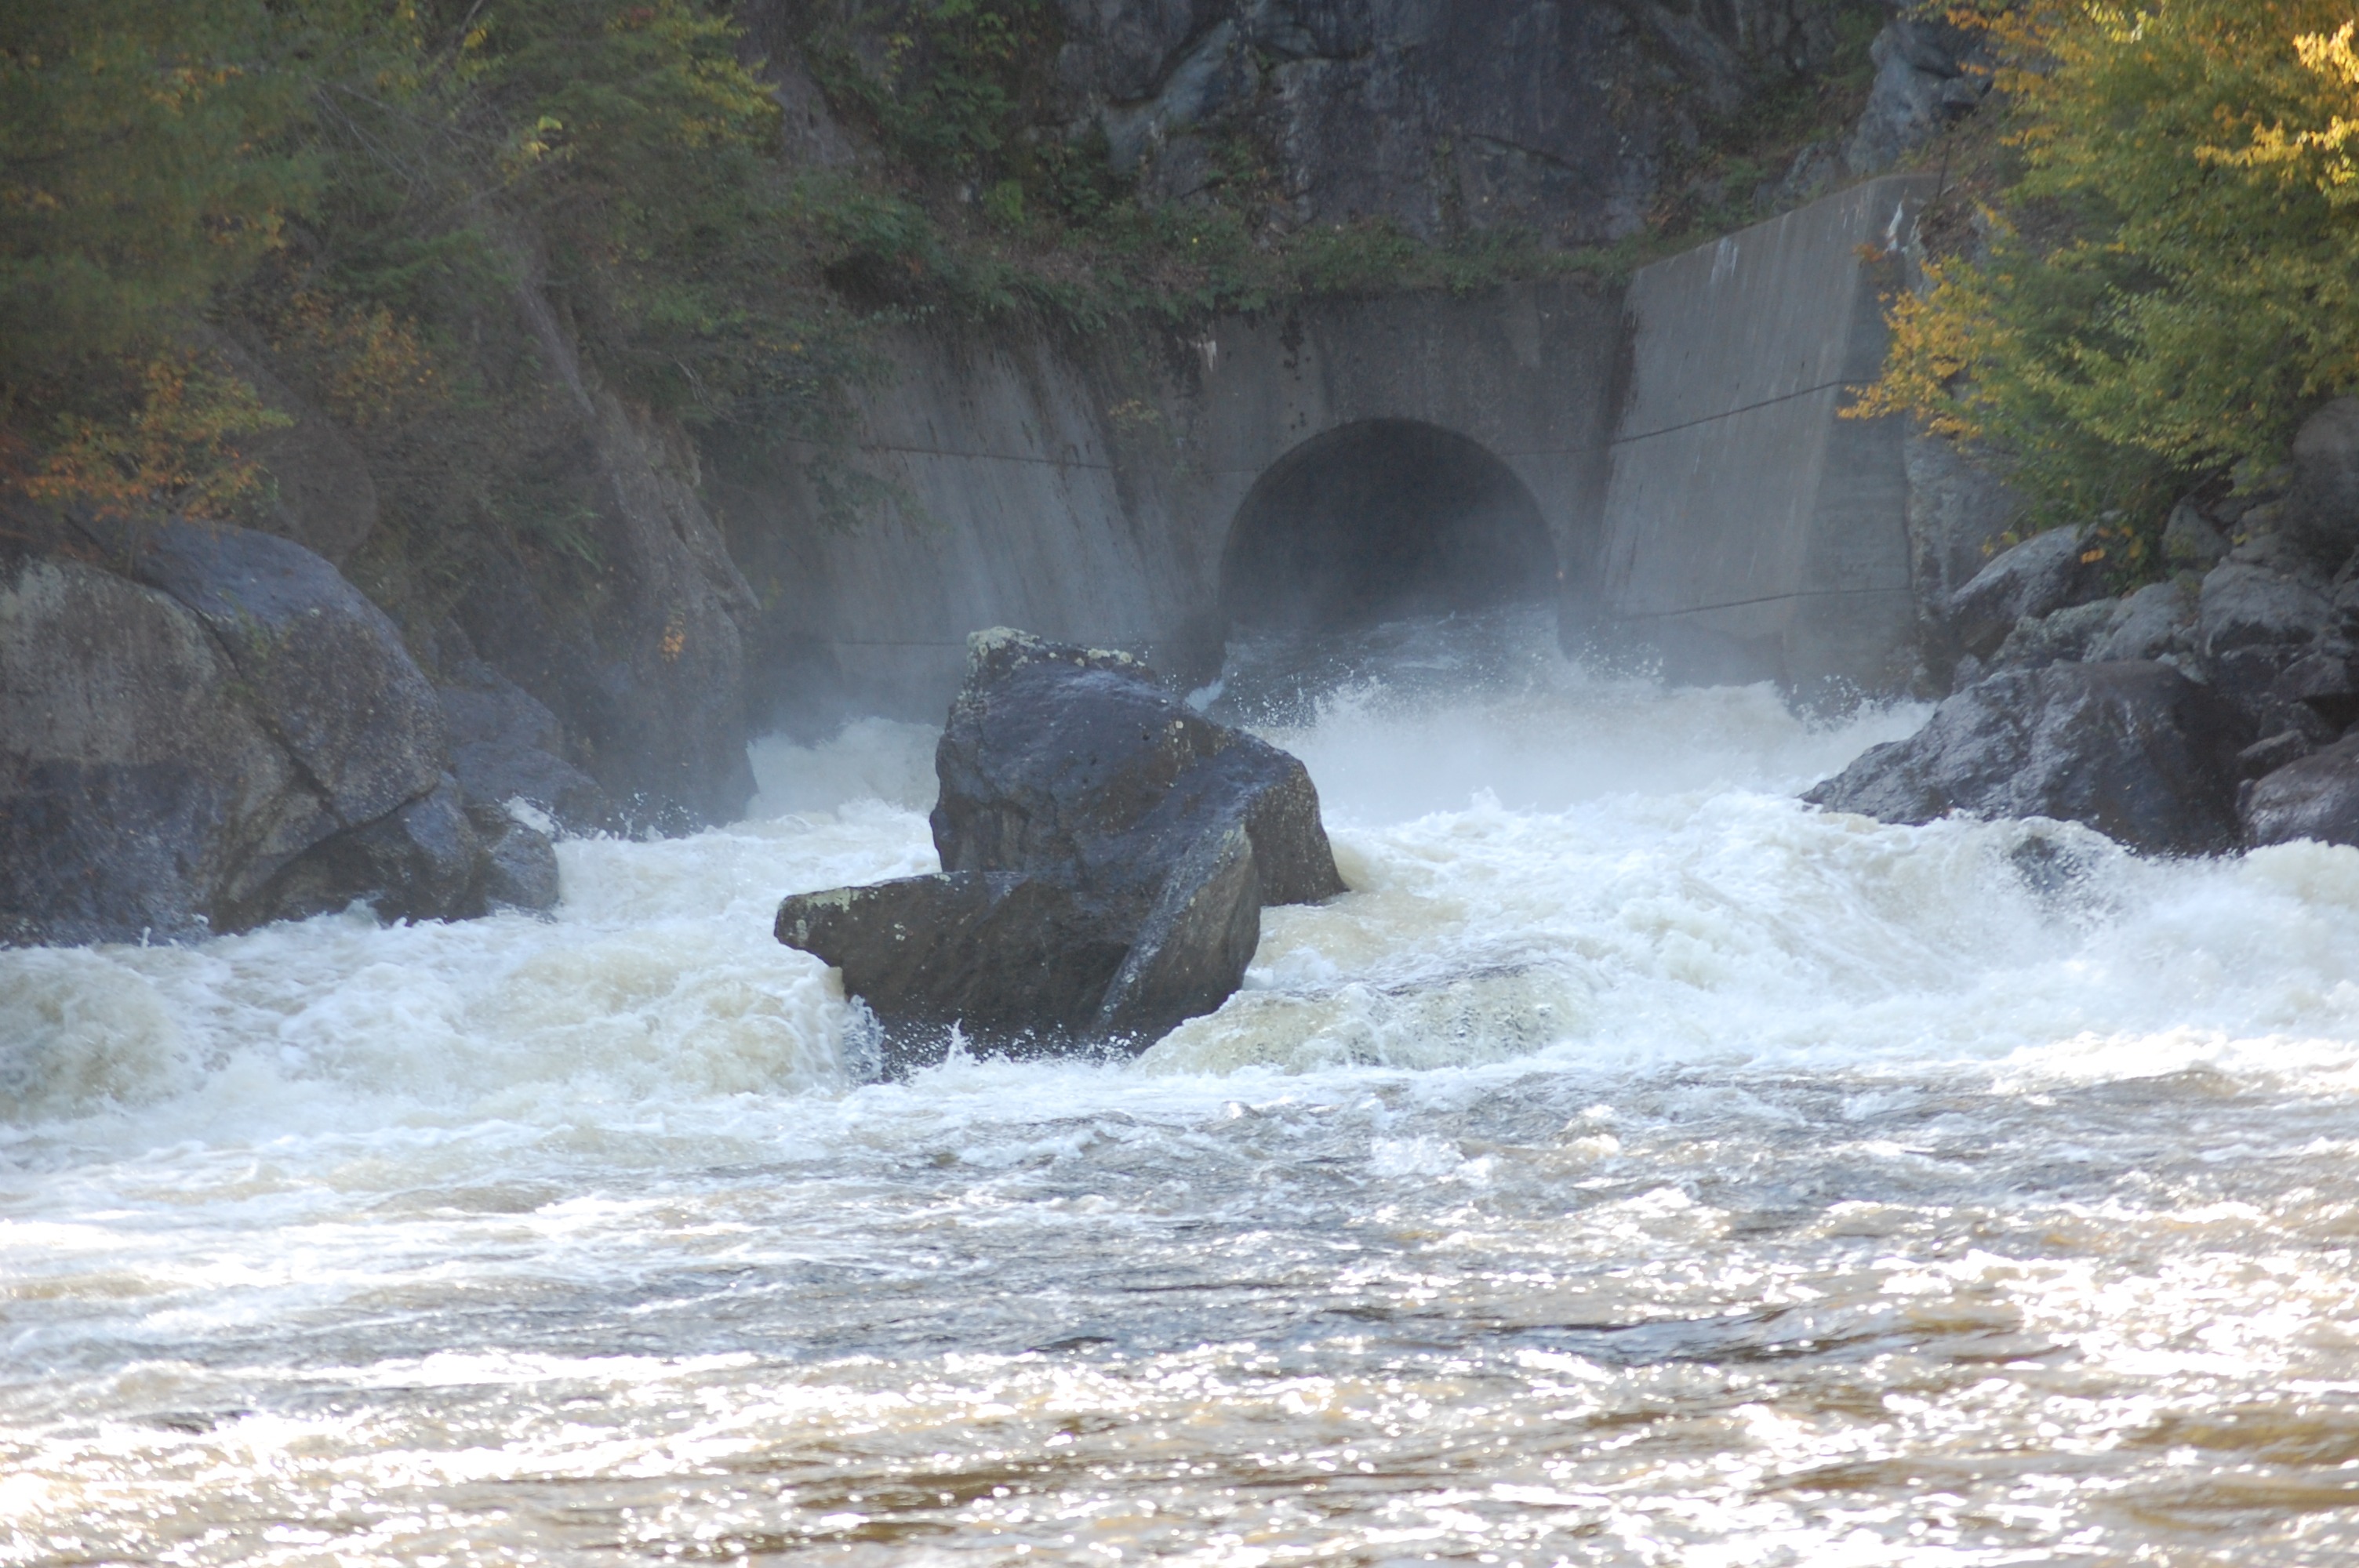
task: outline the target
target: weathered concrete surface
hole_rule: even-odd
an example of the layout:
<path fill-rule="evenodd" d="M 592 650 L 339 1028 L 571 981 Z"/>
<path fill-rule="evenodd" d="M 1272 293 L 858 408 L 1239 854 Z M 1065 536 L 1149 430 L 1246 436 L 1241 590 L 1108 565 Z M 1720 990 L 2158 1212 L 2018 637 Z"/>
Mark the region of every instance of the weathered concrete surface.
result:
<path fill-rule="evenodd" d="M 1897 245 L 1932 182 L 1919 177 L 1888 177 L 1866 184 L 1639 272 L 1628 293 L 1633 345 L 1604 500 L 1596 624 L 1601 638 L 1655 649 L 1672 676 L 1711 680 L 1774 677 L 1799 688 L 1838 678 L 1872 689 L 1899 686 L 1914 660 L 1904 422 L 1838 418 L 1854 389 L 1875 378 L 1886 344 L 1881 296 L 1898 282 L 1861 253 Z"/>
<path fill-rule="evenodd" d="M 1221 576 L 1224 549 L 1257 484 L 1307 444 L 1374 421 L 1411 421 L 1474 442 L 1527 492 L 1553 546 L 1569 636 L 1658 652 L 1673 678 L 1899 688 L 1919 664 L 1902 422 L 1838 419 L 1850 391 L 1875 377 L 1885 344 L 1882 294 L 1898 283 L 1860 253 L 1901 239 L 1929 180 L 1890 176 L 1640 272 L 1626 292 L 1575 282 L 1514 286 L 1486 294 L 1329 301 L 1214 323 L 1201 340 L 1168 340 L 1146 365 L 1087 345 L 908 335 L 895 347 L 898 373 L 865 401 L 846 459 L 882 500 L 858 526 L 828 531 L 805 524 L 820 503 L 806 477 L 720 489 L 731 549 L 767 609 L 756 637 L 757 708 L 806 717 L 875 710 L 931 718 L 957 687 L 968 632 L 1021 623 L 1058 640 L 1146 651 L 1166 673 L 1209 678 L 1224 629 Z"/>
<path fill-rule="evenodd" d="M 1364 420 L 1411 419 L 1469 438 L 1504 462 L 1537 502 L 1561 562 L 1593 555 L 1620 308 L 1613 291 L 1559 284 L 1519 286 L 1478 297 L 1424 296 L 1321 303 L 1268 316 L 1219 320 L 1201 340 L 1168 341 L 1163 362 L 1145 368 L 1048 345 L 908 335 L 896 346 L 897 375 L 865 402 L 852 460 L 886 499 L 853 529 L 819 530 L 799 524 L 819 504 L 809 485 L 788 475 L 768 489 L 723 488 L 730 547 L 769 611 L 765 653 L 772 701 L 792 708 L 821 693 L 840 709 L 937 715 L 959 684 L 968 632 L 1018 623 L 1056 640 L 1148 651 L 1166 670 L 1194 674 L 1219 657 L 1221 562 L 1232 524 L 1253 486 L 1283 456 L 1310 438 Z"/>

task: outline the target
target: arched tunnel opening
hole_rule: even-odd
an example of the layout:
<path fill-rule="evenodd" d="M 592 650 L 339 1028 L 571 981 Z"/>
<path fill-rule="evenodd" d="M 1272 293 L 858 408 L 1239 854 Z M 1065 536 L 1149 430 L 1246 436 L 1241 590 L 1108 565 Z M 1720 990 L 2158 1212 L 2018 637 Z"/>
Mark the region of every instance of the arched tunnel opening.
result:
<path fill-rule="evenodd" d="M 1303 442 L 1277 460 L 1253 486 L 1232 524 L 1222 566 L 1222 605 L 1231 627 L 1240 631 L 1332 632 L 1414 616 L 1460 612 L 1549 597 L 1556 589 L 1556 552 L 1537 503 L 1516 475 L 1479 443 L 1446 429 L 1414 421 L 1380 418 L 1343 427 Z"/>

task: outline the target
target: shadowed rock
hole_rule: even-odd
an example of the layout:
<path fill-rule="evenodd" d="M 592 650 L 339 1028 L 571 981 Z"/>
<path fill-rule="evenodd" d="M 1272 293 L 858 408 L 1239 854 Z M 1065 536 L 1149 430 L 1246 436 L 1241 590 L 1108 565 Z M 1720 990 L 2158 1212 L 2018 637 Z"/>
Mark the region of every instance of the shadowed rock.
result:
<path fill-rule="evenodd" d="M 2304 839 L 2359 846 L 2359 736 L 2352 736 L 2266 774 L 2253 784 L 2243 805 L 2242 814 L 2247 842 L 2256 846 Z"/>
<path fill-rule="evenodd" d="M 1050 643 L 1020 633 L 996 629 L 972 639 L 967 675 L 936 754 L 941 793 L 929 820 L 945 870 L 1000 870 L 1065 877 L 1100 898 L 1149 900 L 1159 894 L 1163 875 L 1210 822 L 1235 815 L 1243 823 L 1258 864 L 1263 903 L 1313 903 L 1344 891 L 1319 816 L 1316 791 L 1299 761 L 1256 738 L 1205 718 L 1158 687 L 1144 665 L 1124 654 Z"/>
<path fill-rule="evenodd" d="M 168 521 L 135 530 L 84 524 L 77 548 L 114 569 L 59 555 L 21 558 L 0 576 L 0 942 L 85 942 L 197 935 L 373 900 L 386 918 L 458 917 L 481 912 L 493 874 L 483 832 L 468 819 L 448 773 L 442 708 L 390 622 L 321 557 L 286 539 L 229 526 Z M 530 875 L 531 845 L 508 845 L 510 903 L 554 893 L 553 881 Z"/>
<path fill-rule="evenodd" d="M 1138 1050 L 1185 1019 L 1212 1011 L 1237 988 L 1256 945 L 1263 903 L 1308 901 L 1344 891 L 1319 817 L 1316 792 L 1298 760 L 1174 702 L 1131 657 L 1056 644 L 1002 629 L 971 638 L 969 672 L 936 753 L 942 795 L 931 819 L 944 873 L 788 897 L 777 913 L 777 937 L 842 969 L 845 989 L 875 1011 L 904 1061 L 939 1044 L 951 1024 L 994 1047 L 1042 1051 L 1114 1044 Z"/>
<path fill-rule="evenodd" d="M 2216 695 L 2159 662 L 2115 662 L 2004 671 L 1945 700 L 1917 735 L 1872 749 L 1843 772 L 1804 795 L 1811 803 L 1898 823 L 1920 824 L 1955 811 L 1987 818 L 2040 816 L 2082 822 L 2136 849 L 2197 854 L 2231 848 L 2240 837 L 2235 806 L 2239 752 L 2252 738 L 2245 719 Z"/>
<path fill-rule="evenodd" d="M 561 827 L 576 834 L 619 828 L 620 816 L 595 780 L 566 760 L 562 728 L 548 707 L 479 659 L 455 660 L 438 693 L 449 734 L 452 771 L 469 806 L 500 806 L 519 798 L 544 811 Z"/>
<path fill-rule="evenodd" d="M 1962 648 L 1982 659 L 1991 658 L 2022 619 L 2041 617 L 2104 597 L 2103 563 L 2084 561 L 2084 529 L 2066 528 L 2038 534 L 1995 557 L 1950 599 L 1947 609 L 1950 630 Z"/>
<path fill-rule="evenodd" d="M 1108 985 L 1127 957 L 1126 934 L 1066 884 L 1005 872 L 960 871 L 790 896 L 781 903 L 774 930 L 780 943 L 814 954 L 842 970 L 845 993 L 862 998 L 889 1023 L 946 1027 L 955 1022 L 980 1037 L 1006 1040 L 1034 1034 L 1053 1038 L 1088 1033 Z"/>

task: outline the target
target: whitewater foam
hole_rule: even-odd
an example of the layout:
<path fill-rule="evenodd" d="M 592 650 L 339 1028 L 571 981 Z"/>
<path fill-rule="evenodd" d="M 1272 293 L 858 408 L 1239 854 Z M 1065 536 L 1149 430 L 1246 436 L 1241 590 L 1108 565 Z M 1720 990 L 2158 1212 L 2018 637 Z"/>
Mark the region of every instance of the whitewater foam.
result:
<path fill-rule="evenodd" d="M 358 910 L 195 945 L 0 953 L 0 1561 L 375 1562 L 723 1557 L 1201 1562 L 1489 1553 L 1505 1561 L 1979 1563 L 2046 1559 L 2059 1541 L 2197 1563 L 2229 1498 L 2245 1561 L 2300 1563 L 2359 1546 L 2359 1509 L 2337 1501 L 2359 1404 L 2345 1378 L 2359 1051 L 2359 849 L 2298 843 L 2209 861 L 2143 860 L 2069 825 L 1951 821 L 1898 828 L 1802 807 L 1797 790 L 1922 719 L 1908 704 L 1810 722 L 1760 688 L 1670 692 L 1526 650 L 1470 673 L 1422 643 L 1411 676 L 1347 672 L 1268 729 L 1311 765 L 1351 892 L 1323 906 L 1271 910 L 1244 991 L 1129 1063 L 950 1060 L 897 1082 L 862 1082 L 860 1019 L 827 969 L 768 935 L 782 893 L 931 870 L 928 730 L 872 720 L 823 743 L 757 746 L 758 813 L 690 838 L 564 842 L 554 915 L 386 928 Z M 1245 668 L 1206 701 L 1245 700 L 1274 679 Z"/>

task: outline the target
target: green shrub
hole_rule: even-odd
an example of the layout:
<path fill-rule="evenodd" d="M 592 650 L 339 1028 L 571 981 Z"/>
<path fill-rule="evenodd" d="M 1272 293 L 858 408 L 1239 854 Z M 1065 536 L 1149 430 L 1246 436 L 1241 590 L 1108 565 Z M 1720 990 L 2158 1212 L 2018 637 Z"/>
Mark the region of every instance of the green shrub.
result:
<path fill-rule="evenodd" d="M 1913 411 L 1940 429 L 1988 441 L 2008 457 L 2046 522 L 2114 514 L 2134 564 L 2151 563 L 2153 537 L 2174 495 L 2243 461 L 2272 463 L 2301 413 L 2318 398 L 2359 384 L 2359 214 L 2350 154 L 2359 89 L 2344 0 L 2178 0 L 2148 9 L 2049 0 L 1995 18 L 2022 171 L 1986 214 L 1987 254 L 1935 261 L 1927 291 L 1897 301 L 1886 373 L 1860 412 Z"/>

